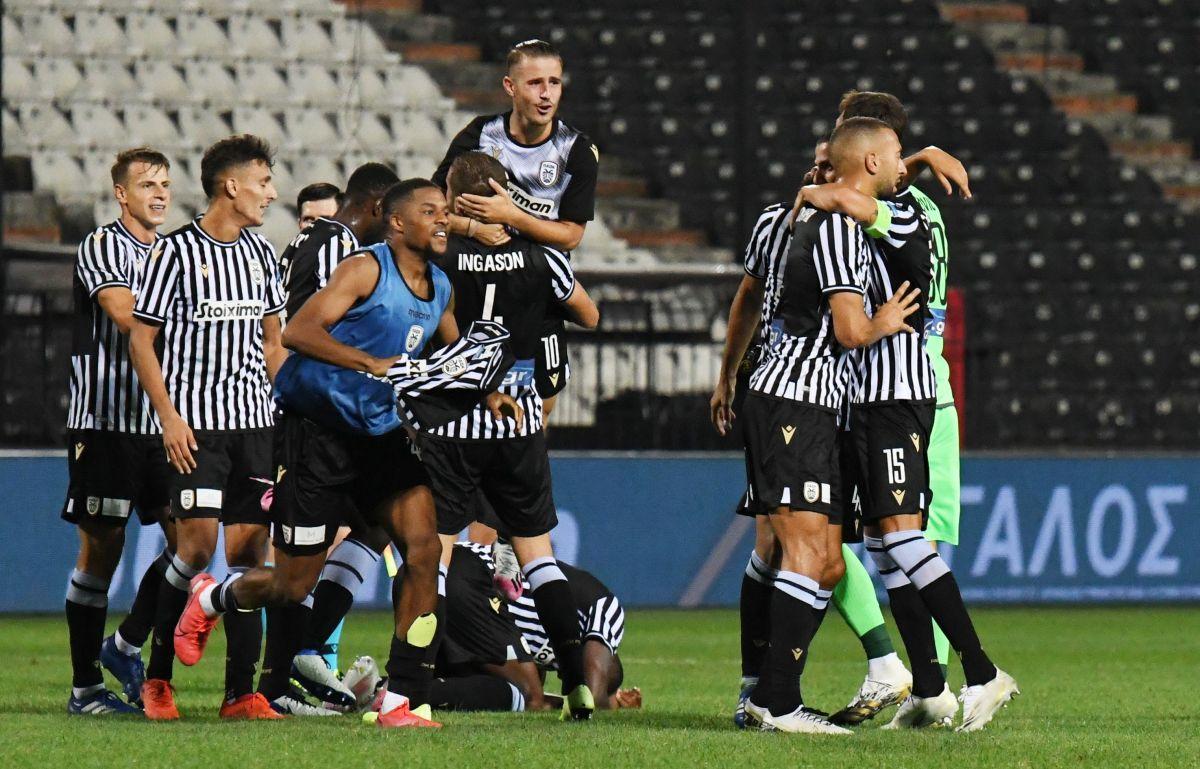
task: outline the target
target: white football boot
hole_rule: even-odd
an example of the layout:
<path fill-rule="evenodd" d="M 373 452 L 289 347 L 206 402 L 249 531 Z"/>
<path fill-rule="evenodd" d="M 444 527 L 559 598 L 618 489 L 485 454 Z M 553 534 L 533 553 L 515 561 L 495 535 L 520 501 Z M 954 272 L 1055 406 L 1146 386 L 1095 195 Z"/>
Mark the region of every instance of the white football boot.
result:
<path fill-rule="evenodd" d="M 744 707 L 744 725 L 742 728 L 749 730 L 770 731 L 775 731 L 775 728 L 767 723 L 770 716 L 768 708 L 756 705 L 751 699 L 746 699 Z"/>
<path fill-rule="evenodd" d="M 1020 693 L 1016 682 L 1009 674 L 997 668 L 995 677 L 985 684 L 963 687 L 960 699 L 963 705 L 963 721 L 956 731 L 965 732 L 981 730 L 1009 700 Z"/>
<path fill-rule="evenodd" d="M 854 733 L 850 730 L 833 724 L 824 716 L 808 708 L 801 706 L 792 712 L 781 716 L 774 716 L 767 713 L 763 721 L 764 725 L 768 725 L 781 732 L 796 733 L 849 735 Z"/>
<path fill-rule="evenodd" d="M 384 683 L 377 665 L 372 657 L 364 655 L 355 659 L 342 678 L 342 684 L 352 692 L 356 699 L 357 710 L 366 710 L 372 702 L 376 692 Z"/>
<path fill-rule="evenodd" d="M 913 681 L 911 674 L 897 657 L 894 661 L 878 666 L 876 670 L 870 670 L 854 699 L 842 710 L 830 717 L 831 723 L 842 725 L 856 725 L 873 718 L 884 709 L 900 703 L 910 694 Z"/>
<path fill-rule="evenodd" d="M 943 727 L 950 725 L 958 710 L 958 702 L 947 684 L 937 697 L 919 697 L 910 695 L 903 701 L 893 719 L 883 729 L 894 730 L 905 728 Z"/>

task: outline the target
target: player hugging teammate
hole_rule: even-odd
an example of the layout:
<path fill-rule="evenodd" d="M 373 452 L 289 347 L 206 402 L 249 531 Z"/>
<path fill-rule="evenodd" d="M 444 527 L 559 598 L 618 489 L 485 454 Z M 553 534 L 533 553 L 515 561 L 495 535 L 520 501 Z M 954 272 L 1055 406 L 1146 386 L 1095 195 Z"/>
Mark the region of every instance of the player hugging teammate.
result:
<path fill-rule="evenodd" d="M 847 734 L 838 724 L 860 723 L 896 700 L 900 685 L 878 679 L 872 664 L 862 690 L 849 707 L 829 719 L 803 705 L 797 684 L 811 640 L 835 585 L 843 589 L 848 560 L 856 567 L 859 598 L 843 594 L 839 608 L 863 641 L 871 663 L 876 662 L 863 629 L 882 621 L 861 566 L 841 541 L 853 541 L 859 526 L 821 528 L 815 514 L 857 516 L 865 529 L 867 548 L 886 584 L 895 617 L 914 669 L 910 692 L 889 728 L 950 724 L 959 706 L 946 685 L 933 633 L 940 627 L 962 658 L 966 679 L 961 730 L 981 729 L 1017 691 L 1014 680 L 991 663 L 981 646 L 948 566 L 926 542 L 957 539 L 957 445 L 953 452 L 952 484 L 947 484 L 939 524 L 930 528 L 931 475 L 929 455 L 939 389 L 925 340 L 936 316 L 914 304 L 918 296 L 929 296 L 932 281 L 944 317 L 945 237 L 934 246 L 927 213 L 933 202 L 908 187 L 912 170 L 919 164 L 930 165 L 950 192 L 949 177 L 966 190 L 961 164 L 932 147 L 903 162 L 898 141 L 905 121 L 902 105 L 890 95 L 849 93 L 836 127 L 807 180 L 831 185 L 805 187 L 798 198 L 792 233 L 784 205 L 769 208 L 760 219 L 747 252 L 747 275 L 733 304 L 721 375 L 712 401 L 714 423 L 723 434 L 731 427 L 736 371 L 753 335 L 753 312 L 761 306 L 763 352 L 753 366 L 743 412 L 748 481 L 744 511 L 758 514 L 758 535 L 742 590 L 743 688 L 735 721 L 768 730 Z"/>

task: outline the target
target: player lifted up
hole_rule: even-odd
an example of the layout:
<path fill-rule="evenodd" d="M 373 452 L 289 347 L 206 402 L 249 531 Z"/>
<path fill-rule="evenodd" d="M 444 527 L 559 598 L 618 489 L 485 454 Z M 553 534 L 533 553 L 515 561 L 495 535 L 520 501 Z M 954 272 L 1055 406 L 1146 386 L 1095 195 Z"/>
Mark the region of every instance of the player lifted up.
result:
<path fill-rule="evenodd" d="M 512 334 L 512 349 L 517 361 L 501 389 L 516 399 L 523 409 L 523 419 L 498 419 L 482 407 L 422 437 L 422 458 L 430 470 L 438 514 L 438 530 L 443 542 L 443 564 L 448 565 L 456 535 L 477 517 L 477 496 L 480 490 L 513 536 L 512 543 L 560 664 L 560 676 L 571 716 L 578 719 L 590 718 L 595 702 L 584 680 L 581 637 L 567 578 L 553 556 L 549 533 L 558 521 L 553 500 L 540 393 L 533 379 L 542 326 L 548 314 L 558 311 L 585 327 L 594 328 L 600 314 L 582 285 L 578 284 L 564 254 L 518 237 L 501 246 L 491 247 L 454 235 L 441 262 L 455 287 L 457 317 L 461 325 L 481 318 L 503 324 Z M 452 162 L 447 179 L 452 203 L 464 194 L 493 195 L 496 184 L 503 187 L 508 175 L 498 160 L 481 152 L 465 152 Z"/>

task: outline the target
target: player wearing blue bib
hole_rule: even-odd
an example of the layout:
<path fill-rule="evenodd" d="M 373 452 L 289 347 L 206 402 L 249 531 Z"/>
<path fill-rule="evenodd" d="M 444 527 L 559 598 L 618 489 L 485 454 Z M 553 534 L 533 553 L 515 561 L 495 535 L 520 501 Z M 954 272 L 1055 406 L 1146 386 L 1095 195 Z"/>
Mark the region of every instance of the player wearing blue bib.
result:
<path fill-rule="evenodd" d="M 429 478 L 399 420 L 393 386 L 382 379 L 399 359 L 419 357 L 435 337 L 444 345 L 459 340 L 449 280 L 429 259 L 445 250 L 449 210 L 442 192 L 428 180 L 412 179 L 397 184 L 384 196 L 382 207 L 388 230 L 385 241 L 343 261 L 325 288 L 315 294 L 289 322 L 283 342 L 294 352 L 279 374 L 277 395 L 283 413 L 277 425 L 275 493 L 272 514 L 277 561 L 274 569 L 252 570 L 240 579 L 208 583 L 195 590 L 178 629 L 205 633 L 225 611 L 302 602 L 317 582 L 328 546 L 348 509 L 384 527 L 406 557 L 405 577 L 396 607 L 396 622 L 387 669 L 389 684 L 379 722 L 380 726 L 433 727 L 427 705 L 432 656 L 436 652 L 439 544 Z M 268 663 L 273 691 L 263 693 L 273 701 L 286 695 L 288 664 L 298 648 L 277 649 Z M 303 626 L 286 635 L 299 645 Z"/>

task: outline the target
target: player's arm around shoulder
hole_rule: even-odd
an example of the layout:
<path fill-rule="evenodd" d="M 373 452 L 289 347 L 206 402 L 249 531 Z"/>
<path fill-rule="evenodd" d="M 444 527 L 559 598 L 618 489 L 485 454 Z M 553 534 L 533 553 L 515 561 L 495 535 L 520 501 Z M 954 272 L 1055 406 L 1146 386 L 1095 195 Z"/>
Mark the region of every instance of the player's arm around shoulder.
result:
<path fill-rule="evenodd" d="M 550 271 L 551 287 L 554 300 L 558 302 L 565 311 L 568 319 L 586 329 L 593 330 L 598 327 L 600 319 L 599 309 L 582 284 L 577 279 L 571 266 L 568 254 L 550 247 L 542 246 Z"/>
<path fill-rule="evenodd" d="M 328 284 L 312 296 L 289 321 L 282 337 L 283 346 L 312 358 L 349 369 L 384 375 L 395 359 L 381 359 L 338 341 L 330 335 L 328 329 L 343 317 L 353 306 L 371 295 L 379 278 L 379 264 L 369 252 L 349 256 L 333 273 Z"/>

